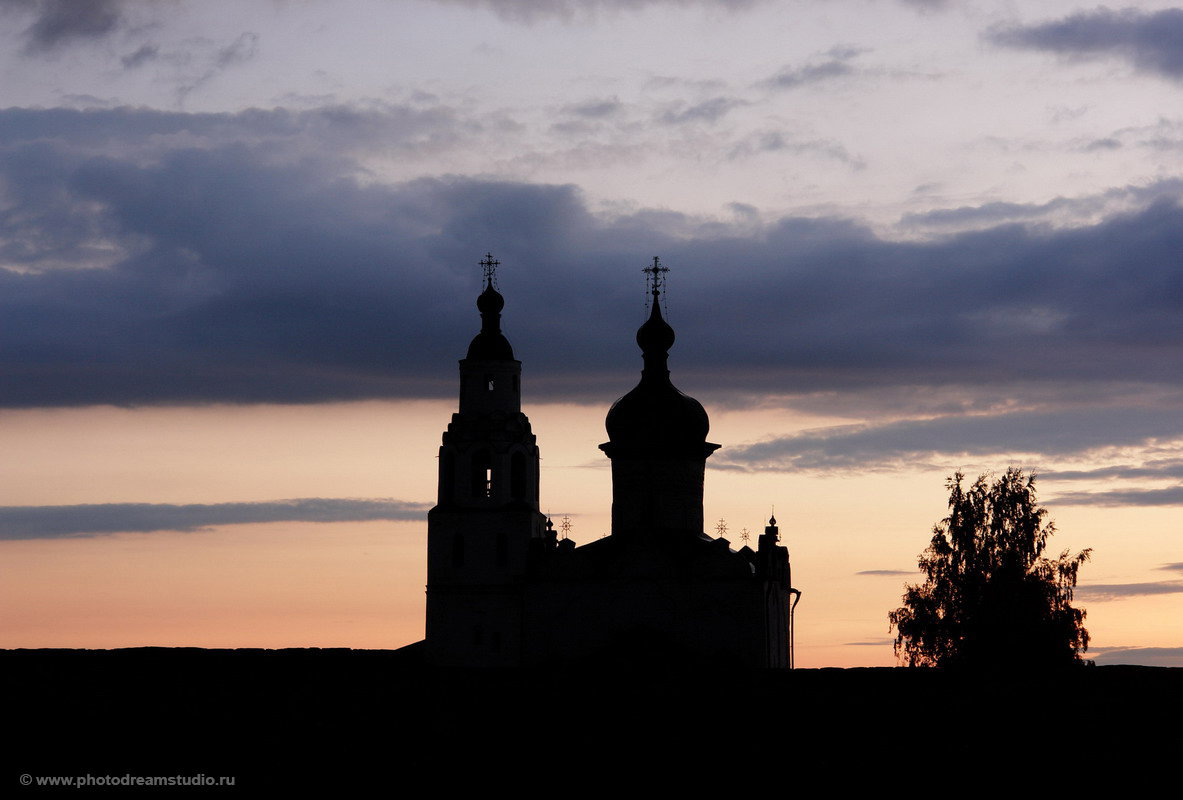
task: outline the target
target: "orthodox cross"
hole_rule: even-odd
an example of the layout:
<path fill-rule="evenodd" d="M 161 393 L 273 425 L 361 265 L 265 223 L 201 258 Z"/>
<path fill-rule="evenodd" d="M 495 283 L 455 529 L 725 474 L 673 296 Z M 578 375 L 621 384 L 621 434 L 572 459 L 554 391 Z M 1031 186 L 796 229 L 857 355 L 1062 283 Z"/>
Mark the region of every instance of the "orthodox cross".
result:
<path fill-rule="evenodd" d="M 487 287 L 496 288 L 495 277 L 495 272 L 500 262 L 492 257 L 491 253 L 487 252 L 484 259 L 478 263 L 483 269 L 483 276 Z"/>
<path fill-rule="evenodd" d="M 721 517 L 716 526 L 716 531 L 720 538 L 724 538 L 727 532 L 728 528 L 726 523 L 724 519 Z"/>
<path fill-rule="evenodd" d="M 647 288 L 646 306 L 648 309 L 649 295 L 651 295 L 655 302 L 659 298 L 661 288 L 664 284 L 663 274 L 670 272 L 669 268 L 661 264 L 658 257 L 654 256 L 652 265 L 647 267 L 642 270 L 646 274 Z"/>
<path fill-rule="evenodd" d="M 563 539 L 568 539 L 572 526 L 569 515 L 564 515 L 561 522 L 560 527 Z"/>

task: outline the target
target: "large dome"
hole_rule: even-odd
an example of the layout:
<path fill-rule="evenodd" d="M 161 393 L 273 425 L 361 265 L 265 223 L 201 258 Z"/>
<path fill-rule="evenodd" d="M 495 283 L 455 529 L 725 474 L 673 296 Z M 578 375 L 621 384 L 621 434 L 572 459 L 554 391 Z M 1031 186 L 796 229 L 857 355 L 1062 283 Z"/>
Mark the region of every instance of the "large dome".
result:
<path fill-rule="evenodd" d="M 642 380 L 640 384 L 613 404 L 606 418 L 606 427 L 609 439 L 615 445 L 646 447 L 674 447 L 693 446 L 700 450 L 709 431 L 709 418 L 704 408 L 697 400 L 684 394 L 671 384 L 667 378 L 664 382 Z"/>

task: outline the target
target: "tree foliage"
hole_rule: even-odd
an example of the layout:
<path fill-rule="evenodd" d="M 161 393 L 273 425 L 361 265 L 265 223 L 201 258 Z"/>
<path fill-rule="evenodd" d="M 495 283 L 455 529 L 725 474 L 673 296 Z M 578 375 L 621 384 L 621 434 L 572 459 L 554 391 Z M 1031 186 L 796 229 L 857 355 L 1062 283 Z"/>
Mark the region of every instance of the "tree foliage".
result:
<path fill-rule="evenodd" d="M 1020 469 L 1012 468 L 992 483 L 982 474 L 967 490 L 963 486 L 964 475 L 959 472 L 947 480 L 950 514 L 933 528 L 933 539 L 918 561 L 927 579 L 922 585 L 907 585 L 901 607 L 889 613 L 890 625 L 897 633 L 894 652 L 911 666 L 1056 666 L 1078 662 L 1090 639 L 1083 623 L 1086 612 L 1071 605 L 1079 567 L 1090 558 L 1089 548 L 1071 557 L 1066 549 L 1054 560 L 1042 555 L 1056 528 L 1036 501 L 1035 476 L 1025 477 Z"/>

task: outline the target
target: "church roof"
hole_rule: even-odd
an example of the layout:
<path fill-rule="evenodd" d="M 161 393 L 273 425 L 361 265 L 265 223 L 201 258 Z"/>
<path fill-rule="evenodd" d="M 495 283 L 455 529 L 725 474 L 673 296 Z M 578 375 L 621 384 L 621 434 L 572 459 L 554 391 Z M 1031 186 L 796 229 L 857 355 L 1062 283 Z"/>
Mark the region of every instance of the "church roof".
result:
<path fill-rule="evenodd" d="M 491 280 L 476 301 L 482 320 L 482 329 L 469 345 L 467 358 L 473 360 L 515 360 L 511 345 L 500 329 L 500 314 L 504 306 L 504 298 L 492 285 Z"/>
<path fill-rule="evenodd" d="M 606 417 L 606 427 L 613 450 L 642 449 L 648 451 L 665 450 L 673 453 L 687 450 L 700 456 L 709 430 L 709 418 L 703 406 L 696 400 L 678 390 L 671 382 L 667 363 L 668 351 L 675 339 L 674 330 L 662 317 L 658 291 L 654 289 L 651 315 L 637 332 L 637 342 L 643 352 L 644 364 L 641 380 L 635 388 L 615 402 Z"/>

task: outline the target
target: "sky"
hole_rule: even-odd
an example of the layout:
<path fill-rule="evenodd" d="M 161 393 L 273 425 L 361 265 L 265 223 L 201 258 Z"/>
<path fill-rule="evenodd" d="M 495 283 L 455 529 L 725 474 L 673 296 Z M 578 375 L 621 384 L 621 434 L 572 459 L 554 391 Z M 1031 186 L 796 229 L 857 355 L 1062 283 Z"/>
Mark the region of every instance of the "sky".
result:
<path fill-rule="evenodd" d="M 802 598 L 795 617 L 798 666 L 894 665 L 888 619 L 947 505 L 949 475 L 1030 470 L 1057 530 L 1048 555 L 1093 548 L 1077 589 L 1097 662 L 1183 666 L 1183 6 L 1140 1 L 1117 8 L 1051 0 L 1035 5 L 992 0 L 206 0 L 0 0 L 0 647 L 397 647 L 423 637 L 426 513 L 435 498 L 436 448 L 457 401 L 457 362 L 476 330 L 482 255 L 498 257 L 504 329 L 523 365 L 523 398 L 542 451 L 542 504 L 581 544 L 608 533 L 611 490 L 602 417 L 636 382 L 641 365 L 633 334 L 645 315 L 643 267 L 657 254 L 670 269 L 666 313 L 678 336 L 669 358 L 674 383 L 706 405 L 720 450 L 708 462 L 705 517 L 737 547 L 775 511 Z"/>

